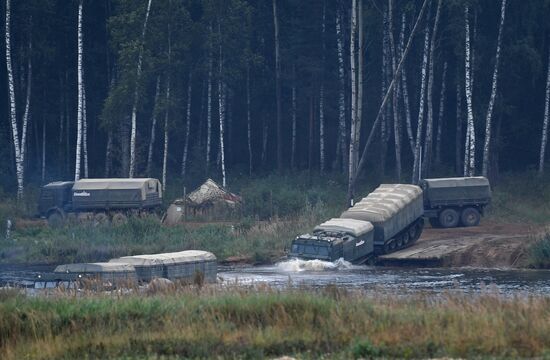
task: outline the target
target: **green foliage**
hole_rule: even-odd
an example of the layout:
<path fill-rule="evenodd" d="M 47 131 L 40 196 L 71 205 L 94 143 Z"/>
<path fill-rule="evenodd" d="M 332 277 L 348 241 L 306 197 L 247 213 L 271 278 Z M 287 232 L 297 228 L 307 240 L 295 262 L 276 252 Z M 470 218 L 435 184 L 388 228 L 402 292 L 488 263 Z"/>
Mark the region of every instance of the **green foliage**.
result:
<path fill-rule="evenodd" d="M 529 261 L 531 266 L 535 268 L 541 268 L 550 269 L 550 232 L 548 232 L 540 238 L 529 247 Z"/>

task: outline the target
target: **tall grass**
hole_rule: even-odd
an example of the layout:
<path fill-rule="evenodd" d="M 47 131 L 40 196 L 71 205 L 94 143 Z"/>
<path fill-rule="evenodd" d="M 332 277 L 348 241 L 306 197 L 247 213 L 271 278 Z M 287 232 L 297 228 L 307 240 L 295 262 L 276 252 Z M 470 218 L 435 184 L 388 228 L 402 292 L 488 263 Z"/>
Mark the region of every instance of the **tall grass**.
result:
<path fill-rule="evenodd" d="M 534 242 L 528 249 L 529 253 L 529 262 L 532 267 L 537 268 L 541 268 L 550 269 L 550 232 L 548 231 Z"/>
<path fill-rule="evenodd" d="M 550 298 L 504 298 L 488 294 L 475 297 L 455 294 L 436 298 L 425 296 L 405 298 L 349 292 L 332 287 L 315 291 L 277 291 L 272 289 L 234 290 L 177 291 L 171 294 L 147 296 L 100 296 L 79 299 L 72 296 L 29 298 L 14 296 L 0 303 L 0 357 L 4 359 L 37 359 L 133 357 L 178 356 L 189 358 L 259 358 L 286 355 L 300 355 L 307 358 L 317 358 L 323 354 L 343 358 L 368 358 L 376 356 L 396 358 L 457 357 L 502 357 L 506 358 L 548 356 L 550 348 Z"/>

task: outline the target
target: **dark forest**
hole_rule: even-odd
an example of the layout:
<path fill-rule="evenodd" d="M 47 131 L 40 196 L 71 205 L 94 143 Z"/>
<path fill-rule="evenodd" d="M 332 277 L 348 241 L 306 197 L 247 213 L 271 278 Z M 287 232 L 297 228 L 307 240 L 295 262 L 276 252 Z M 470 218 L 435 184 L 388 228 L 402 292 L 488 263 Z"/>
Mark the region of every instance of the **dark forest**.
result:
<path fill-rule="evenodd" d="M 500 172 L 543 171 L 549 104 L 549 1 L 429 0 L 422 1 L 368 0 L 92 0 L 69 1 L 46 0 L 6 1 L 2 5 L 5 35 L 1 41 L 0 92 L 0 152 L 1 186 L 6 193 L 23 193 L 23 187 L 57 180 L 90 177 L 156 177 L 168 184 L 177 182 L 192 186 L 211 176 L 230 187 L 233 174 L 256 175 L 307 170 L 312 177 L 330 173 L 343 174 L 350 183 L 349 196 L 353 196 L 353 184 L 366 178 L 408 182 L 431 176 L 485 175 L 498 182 Z"/>

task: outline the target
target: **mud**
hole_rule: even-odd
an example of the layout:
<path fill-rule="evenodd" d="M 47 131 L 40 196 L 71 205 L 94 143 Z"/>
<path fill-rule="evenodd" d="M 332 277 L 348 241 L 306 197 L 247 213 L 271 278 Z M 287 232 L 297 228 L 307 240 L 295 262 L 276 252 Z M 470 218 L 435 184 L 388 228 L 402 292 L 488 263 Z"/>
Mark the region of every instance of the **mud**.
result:
<path fill-rule="evenodd" d="M 536 226 L 521 224 L 510 224 L 483 222 L 480 226 L 468 228 L 438 229 L 427 227 L 416 244 L 406 249 L 390 254 L 382 256 L 378 259 L 378 264 L 382 265 L 407 266 L 430 266 L 461 267 L 466 266 L 492 268 L 525 267 L 528 262 L 528 247 L 544 229 Z"/>

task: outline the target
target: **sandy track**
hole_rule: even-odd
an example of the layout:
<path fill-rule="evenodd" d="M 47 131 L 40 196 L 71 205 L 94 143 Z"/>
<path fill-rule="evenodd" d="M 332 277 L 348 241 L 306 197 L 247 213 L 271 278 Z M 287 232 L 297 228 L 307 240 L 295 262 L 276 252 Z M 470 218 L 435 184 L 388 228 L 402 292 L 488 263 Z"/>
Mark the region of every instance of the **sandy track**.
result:
<path fill-rule="evenodd" d="M 484 221 L 480 226 L 470 228 L 436 229 L 427 227 L 418 242 L 409 248 L 388 255 L 380 256 L 379 262 L 386 265 L 462 266 L 483 267 L 521 267 L 526 265 L 527 257 L 527 248 L 543 230 L 543 228 L 530 225 L 518 224 L 495 223 Z"/>

